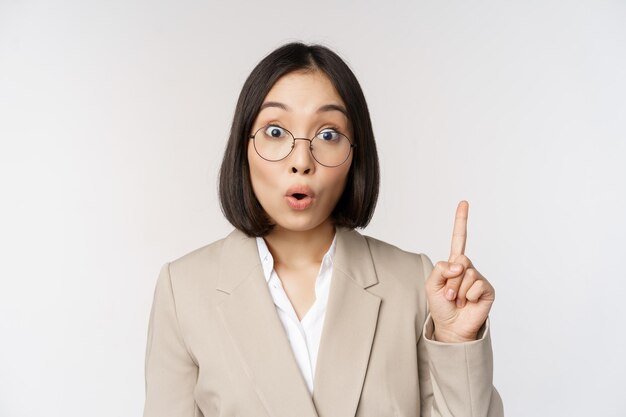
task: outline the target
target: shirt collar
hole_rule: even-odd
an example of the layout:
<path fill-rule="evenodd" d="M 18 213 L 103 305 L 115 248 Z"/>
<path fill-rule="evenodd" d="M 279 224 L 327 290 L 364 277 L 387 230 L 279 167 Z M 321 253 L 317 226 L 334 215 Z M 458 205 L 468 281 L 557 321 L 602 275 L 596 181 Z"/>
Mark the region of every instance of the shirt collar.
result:
<path fill-rule="evenodd" d="M 265 241 L 262 237 L 256 237 L 257 247 L 263 270 L 266 281 L 269 282 L 273 268 L 274 263 L 273 258 Z M 331 245 L 325 254 L 322 260 L 321 267 L 329 267 L 333 264 L 333 260 L 335 253 L 337 233 L 335 232 Z"/>

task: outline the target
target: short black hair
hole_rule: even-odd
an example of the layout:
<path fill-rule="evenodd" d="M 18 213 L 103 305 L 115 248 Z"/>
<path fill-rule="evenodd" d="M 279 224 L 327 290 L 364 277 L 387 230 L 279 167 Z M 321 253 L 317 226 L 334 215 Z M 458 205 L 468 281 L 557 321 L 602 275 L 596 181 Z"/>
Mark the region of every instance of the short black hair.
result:
<path fill-rule="evenodd" d="M 344 191 L 331 215 L 335 225 L 352 229 L 365 227 L 371 219 L 378 199 L 380 175 L 379 163 L 371 121 L 365 97 L 356 77 L 346 63 L 333 51 L 323 45 L 294 42 L 279 47 L 261 60 L 246 79 L 239 96 L 219 175 L 219 195 L 222 212 L 232 225 L 249 236 L 265 236 L 272 230 L 273 224 L 256 198 L 252 186 L 247 151 L 250 133 L 265 98 L 270 90 L 280 77 L 295 71 L 320 71 L 327 76 L 345 104 L 353 135 L 352 140 L 356 145 Z"/>

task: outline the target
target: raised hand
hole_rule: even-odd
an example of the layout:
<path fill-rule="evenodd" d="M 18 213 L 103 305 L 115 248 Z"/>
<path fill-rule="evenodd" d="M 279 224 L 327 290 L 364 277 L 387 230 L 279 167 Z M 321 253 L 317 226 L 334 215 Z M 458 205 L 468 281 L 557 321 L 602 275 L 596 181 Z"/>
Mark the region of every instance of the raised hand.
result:
<path fill-rule="evenodd" d="M 479 329 L 485 321 L 495 299 L 495 291 L 491 284 L 475 269 L 469 258 L 464 255 L 467 233 L 467 222 L 469 205 L 467 201 L 461 201 L 457 208 L 453 231 L 450 254 L 448 262 L 443 261 L 437 262 L 432 272 L 426 282 L 426 290 L 431 314 L 435 327 L 435 340 L 443 342 L 461 342 L 476 340 Z"/>

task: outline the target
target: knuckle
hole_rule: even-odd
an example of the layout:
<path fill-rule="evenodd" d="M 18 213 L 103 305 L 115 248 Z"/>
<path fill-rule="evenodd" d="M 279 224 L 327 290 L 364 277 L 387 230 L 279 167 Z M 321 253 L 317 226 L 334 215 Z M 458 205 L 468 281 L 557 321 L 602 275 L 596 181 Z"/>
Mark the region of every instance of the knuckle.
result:
<path fill-rule="evenodd" d="M 463 264 L 466 268 L 469 267 L 469 266 L 471 263 L 469 259 L 466 255 L 462 254 L 456 260 L 456 262 Z"/>
<path fill-rule="evenodd" d="M 462 283 L 460 291 L 464 293 L 464 294 L 468 292 L 471 287 L 471 283 L 472 284 L 469 280 L 464 280 Z"/>
<path fill-rule="evenodd" d="M 468 289 L 463 286 L 461 286 L 458 291 L 457 298 L 463 299 L 466 298 L 467 290 Z"/>
<path fill-rule="evenodd" d="M 448 286 L 456 290 L 460 287 L 461 283 L 461 279 L 459 278 L 455 278 L 451 279 L 448 279 Z"/>

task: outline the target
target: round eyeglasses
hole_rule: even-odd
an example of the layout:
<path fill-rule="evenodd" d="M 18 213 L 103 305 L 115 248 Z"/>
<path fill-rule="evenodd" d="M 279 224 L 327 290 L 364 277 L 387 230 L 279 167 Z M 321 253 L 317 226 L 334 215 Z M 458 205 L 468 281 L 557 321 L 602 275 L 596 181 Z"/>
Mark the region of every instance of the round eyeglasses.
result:
<path fill-rule="evenodd" d="M 335 167 L 344 163 L 348 158 L 352 150 L 356 145 L 352 143 L 345 135 L 332 128 L 325 128 L 319 131 L 313 139 L 303 138 L 295 138 L 292 133 L 286 129 L 276 125 L 269 124 L 258 129 L 254 134 L 248 137 L 254 141 L 254 147 L 258 155 L 262 158 L 269 161 L 279 161 L 288 157 L 294 148 L 296 140 L 304 140 L 309 141 L 309 148 L 314 159 L 320 164 L 327 167 Z"/>

